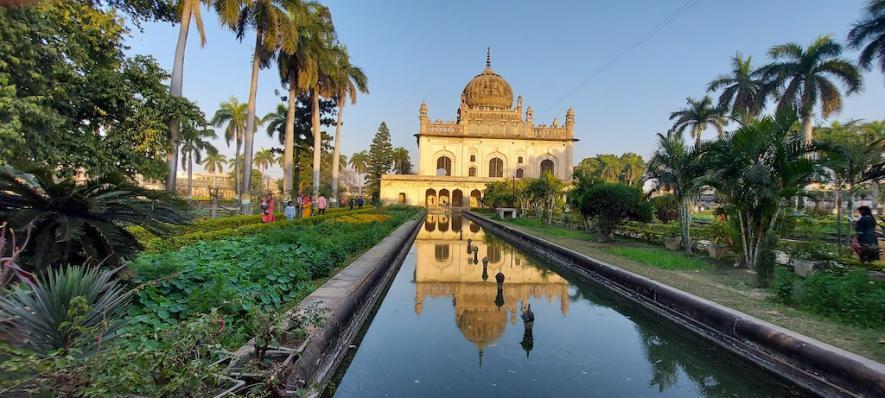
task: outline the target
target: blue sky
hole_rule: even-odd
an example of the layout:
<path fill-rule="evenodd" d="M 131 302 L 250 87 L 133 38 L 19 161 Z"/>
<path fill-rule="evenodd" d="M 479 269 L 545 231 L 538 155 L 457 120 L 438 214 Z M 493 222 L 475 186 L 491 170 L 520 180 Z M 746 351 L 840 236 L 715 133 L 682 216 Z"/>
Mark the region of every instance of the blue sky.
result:
<path fill-rule="evenodd" d="M 461 89 L 484 66 L 486 47 L 492 47 L 493 67 L 535 111 L 535 123 L 550 123 L 555 116 L 562 120 L 569 105 L 576 110 L 576 160 L 600 153 L 635 152 L 647 157 L 654 149 L 654 134 L 670 128 L 669 113 L 683 106 L 686 96 L 703 96 L 707 81 L 729 69 L 729 58 L 737 52 L 753 55 L 754 64 L 767 62 L 766 50 L 774 45 L 793 41 L 806 45 L 820 35 L 829 33 L 841 42 L 860 13 L 865 0 L 727 0 L 521 1 L 334 1 L 323 2 L 331 8 L 340 40 L 348 46 L 353 63 L 363 67 L 369 78 L 370 94 L 359 97 L 357 105 L 345 107 L 342 152 L 347 155 L 366 148 L 381 121 L 387 121 L 394 145 L 407 147 L 415 157 L 418 108 L 422 100 L 428 103 L 431 119 L 455 119 Z M 210 118 L 219 103 L 234 95 L 245 101 L 248 95 L 252 36 L 239 43 L 231 32 L 222 28 L 212 12 L 203 13 L 209 43 L 201 49 L 196 29 L 192 28 L 185 60 L 184 95 L 197 102 Z M 168 24 L 145 24 L 141 33 L 135 28 L 127 42 L 131 54 L 150 54 L 170 71 L 178 28 Z M 844 111 L 831 120 L 882 119 L 885 100 L 885 80 L 880 72 L 867 72 L 864 93 L 846 98 Z M 276 70 L 261 71 L 257 106 L 259 116 L 268 112 L 280 101 L 273 91 L 281 88 Z M 256 149 L 275 144 L 261 128 L 256 136 Z M 234 152 L 220 140 L 218 144 L 228 156 Z M 844 56 L 856 60 L 856 51 L 847 50 Z"/>

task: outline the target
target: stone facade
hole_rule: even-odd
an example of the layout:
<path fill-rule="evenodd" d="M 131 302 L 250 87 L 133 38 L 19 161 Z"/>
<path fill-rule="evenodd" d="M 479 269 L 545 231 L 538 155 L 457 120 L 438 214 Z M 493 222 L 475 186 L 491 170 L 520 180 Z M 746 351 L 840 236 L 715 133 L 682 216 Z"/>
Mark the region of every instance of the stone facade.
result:
<path fill-rule="evenodd" d="M 518 97 L 514 108 L 512 89 L 503 78 L 492 70 L 490 55 L 486 59 L 486 68 L 466 85 L 461 95 L 461 101 L 455 121 L 431 120 L 427 104 L 422 103 L 419 109 L 419 131 L 416 135 L 418 146 L 417 175 L 384 175 L 381 182 L 381 199 L 386 203 L 400 203 L 430 207 L 477 207 L 486 183 L 508 179 L 535 178 L 548 172 L 563 180 L 570 179 L 574 162 L 573 153 L 575 114 L 570 107 L 562 124 L 555 118 L 550 125 L 534 123 L 532 106 L 524 109 L 523 98 Z"/>

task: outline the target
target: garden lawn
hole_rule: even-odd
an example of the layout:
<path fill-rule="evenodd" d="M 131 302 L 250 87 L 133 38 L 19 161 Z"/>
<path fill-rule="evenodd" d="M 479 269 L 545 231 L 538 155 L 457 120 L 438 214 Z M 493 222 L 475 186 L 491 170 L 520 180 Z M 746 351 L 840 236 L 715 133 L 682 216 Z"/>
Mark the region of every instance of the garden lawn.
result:
<path fill-rule="evenodd" d="M 605 243 L 598 243 L 594 235 L 557 226 L 547 225 L 535 220 L 517 220 L 506 224 L 539 237 L 673 287 L 751 315 L 758 318 L 881 362 L 885 362 L 885 345 L 879 342 L 885 340 L 885 331 L 875 328 L 864 328 L 778 303 L 771 299 L 768 291 L 757 284 L 755 274 L 745 269 L 736 269 L 728 262 L 713 261 L 705 257 L 706 253 L 699 253 L 691 258 L 699 262 L 707 262 L 708 266 L 698 269 L 670 269 L 649 263 L 647 252 L 640 249 L 661 250 L 660 246 L 652 245 L 631 239 L 617 238 Z M 489 213 L 478 213 L 482 216 L 493 218 Z M 683 255 L 675 252 L 669 252 L 674 255 Z"/>
<path fill-rule="evenodd" d="M 715 268 L 710 262 L 686 254 L 682 252 L 669 251 L 663 248 L 649 247 L 624 247 L 614 246 L 609 248 L 609 252 L 617 256 L 626 258 L 637 262 L 644 265 L 667 270 L 711 270 Z"/>
<path fill-rule="evenodd" d="M 175 250 L 142 254 L 131 263 L 136 274 L 134 282 L 140 286 L 133 304 L 129 310 L 127 332 L 140 337 L 141 343 L 158 343 L 150 339 L 155 333 L 196 315 L 216 309 L 225 318 L 226 332 L 222 342 L 225 347 L 236 348 L 250 337 L 247 322 L 250 311 L 276 311 L 288 302 L 296 302 L 316 288 L 312 280 L 328 276 L 329 272 L 373 246 L 404 222 L 416 214 L 418 210 L 410 208 L 392 208 L 381 215 L 362 212 L 326 218 L 323 222 L 283 225 L 254 234 L 194 243 Z"/>

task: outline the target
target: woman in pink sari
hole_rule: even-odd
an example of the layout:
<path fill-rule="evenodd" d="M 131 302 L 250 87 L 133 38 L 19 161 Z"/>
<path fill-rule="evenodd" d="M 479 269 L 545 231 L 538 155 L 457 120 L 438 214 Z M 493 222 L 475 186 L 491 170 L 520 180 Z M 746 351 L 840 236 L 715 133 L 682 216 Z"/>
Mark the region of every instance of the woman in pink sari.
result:
<path fill-rule="evenodd" d="M 274 221 L 274 208 L 275 203 L 273 195 L 271 193 L 267 193 L 262 201 L 262 215 L 261 219 L 263 223 L 269 223 Z"/>

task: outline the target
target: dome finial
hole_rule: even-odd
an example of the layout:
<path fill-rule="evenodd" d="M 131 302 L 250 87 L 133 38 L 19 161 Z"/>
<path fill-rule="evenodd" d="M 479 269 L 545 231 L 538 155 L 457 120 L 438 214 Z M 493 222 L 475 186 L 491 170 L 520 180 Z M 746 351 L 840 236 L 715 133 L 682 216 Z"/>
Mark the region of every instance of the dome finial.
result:
<path fill-rule="evenodd" d="M 487 47 L 487 54 L 486 63 L 486 67 L 489 68 L 491 67 L 491 52 L 490 47 Z"/>

